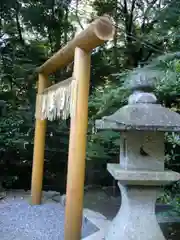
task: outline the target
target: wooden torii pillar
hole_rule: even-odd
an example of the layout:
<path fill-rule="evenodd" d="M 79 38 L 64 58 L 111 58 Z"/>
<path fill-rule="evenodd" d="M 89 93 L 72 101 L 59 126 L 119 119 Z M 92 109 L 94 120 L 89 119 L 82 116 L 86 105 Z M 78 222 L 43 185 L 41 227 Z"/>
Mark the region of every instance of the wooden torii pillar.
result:
<path fill-rule="evenodd" d="M 80 240 L 81 236 L 82 215 L 83 207 L 84 184 L 85 168 L 86 141 L 88 118 L 88 102 L 90 73 L 90 67 L 91 63 L 90 61 L 91 51 L 98 46 L 103 44 L 106 41 L 113 38 L 114 34 L 114 28 L 112 23 L 108 17 L 103 16 L 91 23 L 88 28 L 79 34 L 64 47 L 55 54 L 41 66 L 37 70 L 39 74 L 39 82 L 38 93 L 42 93 L 48 86 L 48 75 L 53 73 L 57 70 L 68 65 L 74 60 L 74 70 L 73 77 L 76 79 L 78 88 L 77 91 L 75 113 L 71 119 L 71 127 L 69 145 L 68 169 L 67 180 L 66 199 L 65 222 L 65 240 Z M 40 204 L 42 196 L 43 171 L 46 124 L 46 120 L 36 119 L 34 143 L 34 149 L 33 162 L 32 177 L 31 192 L 32 204 Z"/>

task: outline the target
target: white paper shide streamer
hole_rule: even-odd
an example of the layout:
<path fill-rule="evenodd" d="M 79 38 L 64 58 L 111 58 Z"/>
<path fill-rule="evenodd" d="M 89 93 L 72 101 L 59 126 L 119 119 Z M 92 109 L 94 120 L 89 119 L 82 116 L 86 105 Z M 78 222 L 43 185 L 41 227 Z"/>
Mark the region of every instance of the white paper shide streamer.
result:
<path fill-rule="evenodd" d="M 51 121 L 55 120 L 56 119 L 62 119 L 64 120 L 71 116 L 75 113 L 76 103 L 76 102 L 77 81 L 73 77 L 54 85 L 46 89 L 45 90 L 42 94 L 38 94 L 37 101 L 36 114 L 36 118 L 42 120 L 47 119 Z"/>

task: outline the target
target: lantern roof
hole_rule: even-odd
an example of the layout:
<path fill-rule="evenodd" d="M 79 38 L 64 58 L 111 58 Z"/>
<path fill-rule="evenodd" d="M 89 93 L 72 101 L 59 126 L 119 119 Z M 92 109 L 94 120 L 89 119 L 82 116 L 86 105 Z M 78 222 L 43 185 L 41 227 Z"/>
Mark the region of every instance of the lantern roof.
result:
<path fill-rule="evenodd" d="M 130 130 L 151 131 L 161 131 L 180 132 L 180 116 L 179 114 L 168 109 L 157 103 L 157 99 L 152 91 L 154 86 L 153 87 L 152 81 L 146 80 L 146 78 L 139 78 L 141 79 L 136 78 L 131 85 L 131 89 L 133 92 L 129 97 L 127 105 L 122 107 L 113 114 L 112 115 L 103 117 L 101 120 L 96 120 L 96 129 L 110 129 L 120 131 Z"/>

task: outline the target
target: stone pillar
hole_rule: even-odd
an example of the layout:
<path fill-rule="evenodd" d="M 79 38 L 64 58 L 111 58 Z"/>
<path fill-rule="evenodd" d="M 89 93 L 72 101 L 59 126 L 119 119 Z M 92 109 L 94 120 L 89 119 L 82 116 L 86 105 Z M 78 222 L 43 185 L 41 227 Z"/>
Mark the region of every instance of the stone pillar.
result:
<path fill-rule="evenodd" d="M 156 218 L 155 211 L 155 206 L 156 200 L 158 196 L 161 191 L 161 187 L 141 186 L 125 186 L 119 183 L 118 184 L 121 191 L 122 199 L 121 207 L 117 215 L 112 222 L 108 231 L 108 233 L 105 239 L 108 240 L 165 240 Z M 118 228 L 122 231 L 117 231 Z"/>
<path fill-rule="evenodd" d="M 122 196 L 122 204 L 118 214 L 113 221 L 105 238 L 107 240 L 163 240 L 165 239 L 157 222 L 155 212 L 155 203 L 161 186 L 180 180 L 180 174 L 175 172 L 164 169 L 165 150 L 164 141 L 164 132 L 180 132 L 180 115 L 165 108 L 157 103 L 156 97 L 153 93 L 154 86 L 153 82 L 154 76 L 150 80 L 144 75 L 135 76 L 134 81 L 130 82 L 130 87 L 133 92 L 129 97 L 128 104 L 118 110 L 110 116 L 103 117 L 102 120 L 97 122 L 98 129 L 111 129 L 121 132 L 120 153 L 120 164 L 108 164 L 107 168 L 111 175 L 118 181 Z"/>

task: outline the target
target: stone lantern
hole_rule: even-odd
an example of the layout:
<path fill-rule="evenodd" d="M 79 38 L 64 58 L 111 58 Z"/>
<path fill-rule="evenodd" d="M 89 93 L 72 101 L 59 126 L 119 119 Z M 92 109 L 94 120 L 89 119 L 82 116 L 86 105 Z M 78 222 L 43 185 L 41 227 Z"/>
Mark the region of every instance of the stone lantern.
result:
<path fill-rule="evenodd" d="M 164 141 L 164 132 L 180 132 L 180 115 L 169 110 L 157 103 L 156 96 L 152 93 L 153 85 L 144 79 L 137 79 L 131 86 L 132 93 L 128 100 L 128 105 L 121 108 L 116 112 L 110 116 L 104 117 L 100 120 L 96 120 L 96 129 L 110 129 L 121 132 L 120 143 L 120 160 L 119 164 L 108 164 L 107 169 L 118 183 L 122 197 L 120 209 L 110 226 L 105 237 L 106 240 L 165 240 L 162 232 L 156 219 L 155 210 L 155 204 L 157 198 L 161 192 L 162 186 L 180 180 L 180 174 L 164 169 L 165 152 Z"/>

